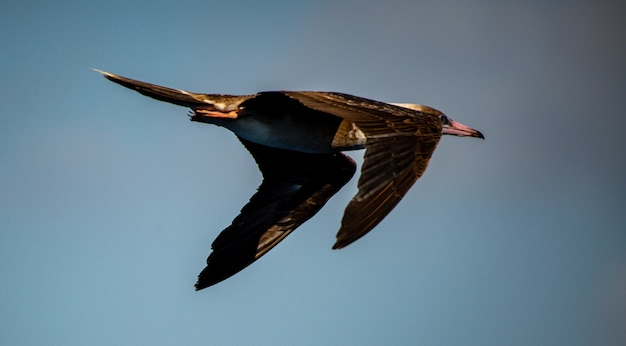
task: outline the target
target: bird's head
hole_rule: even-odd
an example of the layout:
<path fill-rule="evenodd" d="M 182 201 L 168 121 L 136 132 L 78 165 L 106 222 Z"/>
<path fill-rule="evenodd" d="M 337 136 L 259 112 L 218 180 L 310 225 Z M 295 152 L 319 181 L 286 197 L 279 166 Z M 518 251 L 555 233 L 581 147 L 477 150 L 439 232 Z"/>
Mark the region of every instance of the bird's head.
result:
<path fill-rule="evenodd" d="M 464 137 L 466 136 L 479 138 L 484 139 L 484 135 L 479 131 L 451 119 L 442 113 L 440 116 L 443 125 L 442 130 L 443 135 L 444 134 Z"/>

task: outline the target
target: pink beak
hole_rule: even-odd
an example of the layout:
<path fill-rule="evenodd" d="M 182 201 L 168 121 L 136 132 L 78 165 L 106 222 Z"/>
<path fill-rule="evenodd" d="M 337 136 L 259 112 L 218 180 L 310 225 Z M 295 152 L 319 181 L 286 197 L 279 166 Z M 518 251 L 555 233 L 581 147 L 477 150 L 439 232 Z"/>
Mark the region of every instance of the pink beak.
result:
<path fill-rule="evenodd" d="M 443 125 L 442 133 L 444 134 L 464 137 L 465 136 L 474 137 L 484 139 L 484 135 L 479 131 L 462 124 L 449 118 L 448 119 L 448 123 Z"/>

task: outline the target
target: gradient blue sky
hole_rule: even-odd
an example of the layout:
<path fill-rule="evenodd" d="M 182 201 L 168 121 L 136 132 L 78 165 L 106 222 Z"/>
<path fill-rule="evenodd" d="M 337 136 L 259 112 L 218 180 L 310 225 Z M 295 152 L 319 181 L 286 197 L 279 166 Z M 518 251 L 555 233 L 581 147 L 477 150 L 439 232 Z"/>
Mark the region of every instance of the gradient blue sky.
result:
<path fill-rule="evenodd" d="M 618 1 L 431 1 L 204 1 L 104 1 L 3 1 L 0 6 L 1 80 L 0 92 L 0 345 L 173 345 L 613 345 L 626 344 L 626 122 L 626 4 Z M 104 80 L 91 67 L 190 91 L 240 94 L 279 89 L 340 91 L 390 102 L 419 102 L 441 109 L 451 117 L 484 132 L 487 141 L 444 137 L 426 173 L 399 205 L 373 232 L 342 251 L 331 251 L 343 209 L 356 190 L 355 178 L 317 215 L 257 263 L 227 281 L 198 293 L 192 288 L 216 235 L 230 222 L 258 186 L 261 178 L 251 157 L 228 130 L 188 121 L 185 109 L 151 100 Z M 361 163 L 362 151 L 351 155 Z"/>

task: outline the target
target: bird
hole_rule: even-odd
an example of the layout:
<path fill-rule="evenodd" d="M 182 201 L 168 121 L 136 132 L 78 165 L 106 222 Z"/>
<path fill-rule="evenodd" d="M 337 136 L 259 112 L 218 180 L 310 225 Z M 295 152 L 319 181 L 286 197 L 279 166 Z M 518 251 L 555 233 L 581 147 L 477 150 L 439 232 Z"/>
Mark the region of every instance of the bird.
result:
<path fill-rule="evenodd" d="M 424 172 L 442 134 L 485 139 L 481 132 L 453 120 L 440 111 L 420 104 L 388 103 L 337 92 L 305 91 L 265 91 L 247 95 L 206 94 L 165 87 L 128 78 L 94 68 L 107 79 L 151 98 L 189 108 L 190 121 L 217 125 L 232 131 L 253 157 L 262 175 L 262 181 L 257 190 L 233 221 L 214 240 L 205 267 L 199 275 L 195 287 L 197 291 L 214 285 L 234 275 L 264 255 L 298 227 L 317 213 L 356 173 L 356 163 L 344 151 L 365 149 L 364 159 L 357 185 L 358 191 L 346 207 L 333 249 L 341 249 L 365 235 L 383 220 Z"/>

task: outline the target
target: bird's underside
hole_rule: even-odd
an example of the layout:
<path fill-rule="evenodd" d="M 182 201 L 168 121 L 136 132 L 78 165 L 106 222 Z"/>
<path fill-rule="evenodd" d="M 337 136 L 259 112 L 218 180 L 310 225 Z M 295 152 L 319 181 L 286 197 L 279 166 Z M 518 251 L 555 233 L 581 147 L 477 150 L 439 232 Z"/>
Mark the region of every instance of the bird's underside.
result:
<path fill-rule="evenodd" d="M 366 149 L 358 185 L 358 192 L 346 207 L 334 249 L 345 247 L 370 231 L 391 211 L 425 170 L 443 132 L 463 136 L 484 137 L 477 131 L 448 119 L 439 111 L 420 105 L 394 105 L 340 93 L 287 91 L 267 92 L 241 96 L 216 94 L 200 94 L 149 84 L 97 70 L 110 80 L 158 100 L 192 108 L 192 120 L 222 126 L 232 130 L 252 155 L 263 175 L 263 180 L 258 190 L 233 221 L 214 241 L 207 265 L 197 278 L 196 289 L 200 290 L 232 276 L 265 254 L 301 224 L 317 213 L 332 196 L 351 179 L 355 171 L 355 162 L 339 151 L 347 149 Z"/>

